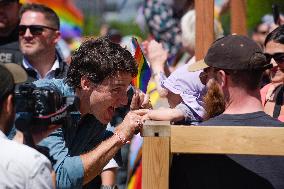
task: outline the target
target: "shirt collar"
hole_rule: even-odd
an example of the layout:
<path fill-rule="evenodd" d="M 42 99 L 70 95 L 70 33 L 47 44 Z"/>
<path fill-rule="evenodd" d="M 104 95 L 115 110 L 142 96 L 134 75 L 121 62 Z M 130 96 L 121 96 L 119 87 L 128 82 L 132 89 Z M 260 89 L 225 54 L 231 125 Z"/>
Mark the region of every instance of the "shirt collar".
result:
<path fill-rule="evenodd" d="M 37 74 L 37 78 L 40 79 L 41 77 L 39 73 L 28 61 L 24 56 L 23 61 L 22 63 L 24 68 L 26 69 L 30 69 L 34 70 Z M 59 60 L 57 56 L 56 55 L 56 59 L 51 69 L 47 72 L 46 77 L 52 72 L 56 71 L 55 70 L 60 68 Z"/>
<path fill-rule="evenodd" d="M 0 138 L 3 138 L 7 139 L 6 135 L 0 130 Z"/>
<path fill-rule="evenodd" d="M 50 71 L 53 70 L 54 71 L 59 68 L 60 68 L 59 61 L 57 57 Z"/>

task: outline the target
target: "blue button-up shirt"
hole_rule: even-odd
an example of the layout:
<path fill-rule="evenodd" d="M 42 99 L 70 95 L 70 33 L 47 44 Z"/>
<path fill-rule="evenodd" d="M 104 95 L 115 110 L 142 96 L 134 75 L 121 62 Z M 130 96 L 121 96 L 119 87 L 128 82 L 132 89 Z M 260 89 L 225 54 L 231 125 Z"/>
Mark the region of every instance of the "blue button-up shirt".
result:
<path fill-rule="evenodd" d="M 99 143 L 112 135 L 112 133 L 106 130 L 106 126 L 98 121 L 93 115 L 89 114 L 85 115 L 82 118 L 79 112 L 71 112 L 71 119 L 68 119 L 68 123 L 61 128 L 57 130 L 50 135 L 41 142 L 39 146 L 47 147 L 49 150 L 49 155 L 53 165 L 53 167 L 56 172 L 56 176 L 57 188 L 82 188 L 83 184 L 84 170 L 82 161 L 79 155 L 89 151 L 95 148 Z M 62 79 L 53 79 L 49 80 L 39 80 L 34 83 L 39 87 L 48 86 L 52 86 L 58 88 L 62 93 L 62 95 L 67 96 L 74 95 L 73 89 L 64 83 Z M 120 157 L 118 152 L 115 159 L 118 163 L 121 163 Z"/>

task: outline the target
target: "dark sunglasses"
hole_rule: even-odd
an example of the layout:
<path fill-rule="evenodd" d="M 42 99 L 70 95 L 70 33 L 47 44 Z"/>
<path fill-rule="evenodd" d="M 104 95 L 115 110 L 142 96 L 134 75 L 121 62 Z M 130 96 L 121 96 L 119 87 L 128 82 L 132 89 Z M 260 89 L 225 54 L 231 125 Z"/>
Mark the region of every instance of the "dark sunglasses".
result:
<path fill-rule="evenodd" d="M 212 68 L 208 67 L 208 68 L 203 69 L 203 71 L 201 72 L 199 76 L 200 80 L 203 85 L 206 85 L 206 82 L 209 75 L 210 69 L 213 69 L 213 73 L 217 73 L 218 71 L 222 70 L 224 71 L 226 75 L 230 75 L 231 73 L 231 71 L 229 70 L 217 68 Z"/>
<path fill-rule="evenodd" d="M 204 70 L 200 73 L 199 78 L 202 84 L 205 85 L 206 85 L 207 79 L 209 75 L 210 69 L 213 69 L 209 67 L 204 69 L 202 69 Z M 214 71 L 215 73 L 215 70 L 213 67 Z"/>
<path fill-rule="evenodd" d="M 200 73 L 199 78 L 202 84 L 205 85 L 206 85 L 206 83 L 208 76 L 208 72 L 204 71 Z"/>
<path fill-rule="evenodd" d="M 270 55 L 272 54 L 269 54 L 265 53 L 266 59 L 267 57 L 267 62 L 270 62 L 272 58 L 274 59 L 277 64 L 281 64 L 284 63 L 284 53 L 277 53 Z"/>
<path fill-rule="evenodd" d="M 6 1 L 2 2 L 0 0 L 0 5 L 4 7 L 5 6 L 10 6 L 11 5 L 15 2 L 17 1 L 12 1 L 4 2 Z"/>
<path fill-rule="evenodd" d="M 258 34 L 265 35 L 269 32 L 266 31 L 257 31 Z"/>
<path fill-rule="evenodd" d="M 54 31 L 58 30 L 56 29 L 51 27 L 40 25 L 19 25 L 18 31 L 19 29 L 19 34 L 20 36 L 25 35 L 27 29 L 29 29 L 31 34 L 34 35 L 41 35 L 44 30 L 45 29 L 49 29 Z"/>

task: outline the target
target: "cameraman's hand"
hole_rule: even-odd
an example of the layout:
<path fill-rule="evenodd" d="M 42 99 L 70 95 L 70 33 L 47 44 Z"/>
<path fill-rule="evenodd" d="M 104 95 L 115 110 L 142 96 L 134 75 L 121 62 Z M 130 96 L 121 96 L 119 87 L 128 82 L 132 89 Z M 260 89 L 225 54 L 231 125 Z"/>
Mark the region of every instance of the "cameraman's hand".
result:
<path fill-rule="evenodd" d="M 32 136 L 34 144 L 38 144 L 39 142 L 45 138 L 50 134 L 57 129 L 61 127 L 61 125 L 49 125 L 48 127 L 40 130 L 34 131 L 30 131 L 32 132 Z M 17 129 L 15 137 L 12 139 L 15 141 L 22 144 L 24 143 L 25 139 L 23 132 L 22 132 L 18 130 Z"/>
<path fill-rule="evenodd" d="M 115 132 L 119 134 L 120 136 L 124 138 L 128 141 L 130 141 L 135 133 L 139 133 L 143 126 L 142 117 L 145 113 L 144 112 L 140 112 L 136 113 L 132 111 L 130 111 L 125 117 L 123 121 L 120 125 L 116 127 Z M 137 113 L 141 113 L 139 114 Z"/>
<path fill-rule="evenodd" d="M 35 144 L 39 143 L 39 142 L 45 138 L 54 131 L 62 126 L 63 125 L 56 125 L 52 124 L 54 125 L 50 125 L 45 128 L 39 129 L 41 130 L 33 131 L 32 132 L 32 136 Z"/>
<path fill-rule="evenodd" d="M 138 89 L 135 89 L 130 106 L 130 110 L 137 110 L 141 108 L 146 109 L 151 109 L 152 107 L 149 95 L 144 93 Z"/>

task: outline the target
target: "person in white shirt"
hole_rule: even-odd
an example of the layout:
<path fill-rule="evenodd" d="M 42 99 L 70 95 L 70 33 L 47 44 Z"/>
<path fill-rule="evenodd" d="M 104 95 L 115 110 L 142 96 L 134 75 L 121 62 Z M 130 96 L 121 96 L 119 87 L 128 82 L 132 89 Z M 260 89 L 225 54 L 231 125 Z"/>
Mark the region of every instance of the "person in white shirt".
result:
<path fill-rule="evenodd" d="M 6 64 L 0 64 L 0 150 L 0 188 L 36 188 L 47 189 L 54 188 L 51 175 L 52 169 L 50 161 L 43 155 L 34 149 L 22 144 L 9 140 L 6 136 L 13 126 L 15 117 L 14 96 L 14 92 L 15 84 L 23 82 L 28 78 L 25 72 L 19 65 L 12 63 L 8 63 Z"/>

